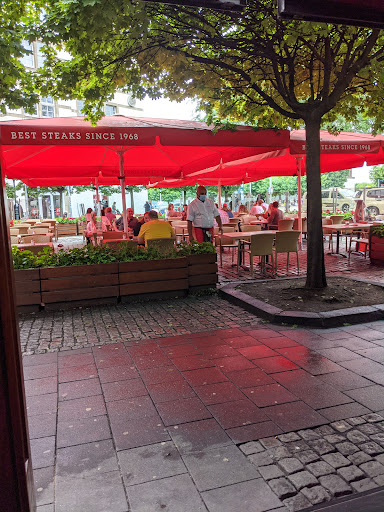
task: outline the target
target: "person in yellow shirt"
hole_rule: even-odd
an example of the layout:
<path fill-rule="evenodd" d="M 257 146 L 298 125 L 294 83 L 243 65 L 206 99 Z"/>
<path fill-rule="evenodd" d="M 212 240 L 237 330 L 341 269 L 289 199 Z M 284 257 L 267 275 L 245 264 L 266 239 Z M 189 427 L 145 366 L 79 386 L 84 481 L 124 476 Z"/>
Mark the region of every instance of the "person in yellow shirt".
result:
<path fill-rule="evenodd" d="M 146 213 L 147 218 L 148 216 L 148 221 L 143 224 L 140 230 L 138 237 L 138 243 L 147 245 L 146 243 L 148 239 L 169 238 L 175 238 L 175 233 L 172 227 L 168 222 L 164 221 L 160 221 L 158 218 L 158 213 L 152 210 Z"/>

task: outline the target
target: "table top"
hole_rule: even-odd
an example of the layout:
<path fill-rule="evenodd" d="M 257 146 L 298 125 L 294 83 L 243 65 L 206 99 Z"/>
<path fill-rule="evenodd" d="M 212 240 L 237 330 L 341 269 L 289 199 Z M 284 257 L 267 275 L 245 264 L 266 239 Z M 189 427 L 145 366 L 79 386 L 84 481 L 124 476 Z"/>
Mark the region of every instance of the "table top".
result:
<path fill-rule="evenodd" d="M 270 230 L 266 231 L 254 231 L 240 232 L 236 232 L 224 233 L 224 235 L 222 236 L 228 237 L 234 239 L 239 239 L 246 238 L 250 237 L 254 235 L 259 235 L 263 234 L 268 233 L 276 234 L 277 230 Z"/>
<path fill-rule="evenodd" d="M 263 220 L 252 221 L 251 220 L 250 225 L 252 225 L 267 224 L 268 222 L 268 220 L 266 219 L 261 219 Z"/>
<path fill-rule="evenodd" d="M 347 224 L 342 224 L 324 225 L 323 227 L 327 229 L 330 229 L 336 231 L 347 231 L 345 230 L 356 231 L 366 229 L 370 227 L 370 224 L 359 224 L 355 223 L 351 224 Z"/>
<path fill-rule="evenodd" d="M 32 243 L 21 244 L 13 245 L 16 247 L 21 248 L 38 247 L 53 247 L 53 244 L 48 242 L 49 243 L 40 243 L 30 244 Z"/>
<path fill-rule="evenodd" d="M 102 239 L 101 242 L 104 243 L 117 243 L 131 241 L 137 241 L 137 238 L 139 237 L 134 237 L 130 238 L 126 238 L 126 239 L 119 238 L 113 239 L 115 238 Z"/>

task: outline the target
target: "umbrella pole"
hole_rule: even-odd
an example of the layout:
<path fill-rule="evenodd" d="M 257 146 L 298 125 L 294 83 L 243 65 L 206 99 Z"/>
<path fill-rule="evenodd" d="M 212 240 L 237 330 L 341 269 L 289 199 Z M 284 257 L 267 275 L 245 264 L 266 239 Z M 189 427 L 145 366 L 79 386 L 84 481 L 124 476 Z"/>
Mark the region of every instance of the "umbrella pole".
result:
<path fill-rule="evenodd" d="M 221 180 L 219 180 L 218 183 L 218 199 L 219 209 L 221 209 Z"/>
<path fill-rule="evenodd" d="M 119 152 L 119 166 L 120 174 L 119 178 L 121 181 L 120 180 L 122 199 L 123 217 L 124 227 L 124 231 L 127 238 L 128 232 L 127 211 L 126 205 L 125 184 L 124 162 L 124 156 L 123 152 Z"/>
<path fill-rule="evenodd" d="M 298 229 L 300 230 L 299 243 L 300 249 L 302 249 L 302 213 L 301 192 L 301 181 L 302 171 L 301 167 L 302 163 L 302 158 L 300 157 L 298 158 L 297 158 L 298 190 Z"/>
<path fill-rule="evenodd" d="M 98 178 L 95 178 L 96 197 L 96 214 L 99 215 L 99 214 L 101 215 L 100 203 L 99 194 L 99 189 Z"/>

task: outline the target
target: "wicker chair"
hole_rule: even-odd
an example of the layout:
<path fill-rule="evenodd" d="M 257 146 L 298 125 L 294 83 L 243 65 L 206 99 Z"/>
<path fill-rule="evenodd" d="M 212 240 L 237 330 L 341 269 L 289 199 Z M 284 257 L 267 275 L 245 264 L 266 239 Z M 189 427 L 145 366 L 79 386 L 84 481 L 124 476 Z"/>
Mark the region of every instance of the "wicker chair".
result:
<path fill-rule="evenodd" d="M 243 248 L 241 251 L 243 255 L 249 254 L 250 262 L 250 271 L 252 276 L 254 276 L 253 258 L 257 256 L 261 257 L 261 270 L 262 274 L 265 274 L 266 257 L 271 256 L 272 265 L 272 269 L 274 269 L 273 251 L 273 245 L 275 234 L 270 232 L 266 231 L 267 232 L 256 235 L 250 237 L 250 244 L 248 249 L 243 244 Z M 240 258 L 238 256 L 237 271 L 239 273 L 239 262 Z"/>
<path fill-rule="evenodd" d="M 289 256 L 291 252 L 296 253 L 297 257 L 297 269 L 299 275 L 299 267 L 298 244 L 298 239 L 301 231 L 292 231 L 276 231 L 275 248 L 275 274 L 277 271 L 277 255 L 280 253 L 287 253 L 287 272 L 289 265 Z"/>
<path fill-rule="evenodd" d="M 278 231 L 290 231 L 293 229 L 294 219 L 282 219 L 278 221 Z"/>
<path fill-rule="evenodd" d="M 174 249 L 175 242 L 175 238 L 157 238 L 155 239 L 148 239 L 146 242 L 146 248 L 150 248 L 154 247 L 158 249 L 160 253 L 167 255 L 168 254 Z"/>
<path fill-rule="evenodd" d="M 123 239 L 125 233 L 122 231 L 105 231 L 107 232 L 103 232 L 103 240 L 110 240 Z"/>

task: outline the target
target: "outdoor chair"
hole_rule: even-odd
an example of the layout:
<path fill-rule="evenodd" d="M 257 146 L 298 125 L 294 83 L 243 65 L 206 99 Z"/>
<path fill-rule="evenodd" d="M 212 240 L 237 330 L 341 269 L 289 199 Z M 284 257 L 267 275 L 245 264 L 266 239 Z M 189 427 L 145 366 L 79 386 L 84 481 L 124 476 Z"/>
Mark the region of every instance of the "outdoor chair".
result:
<path fill-rule="evenodd" d="M 19 234 L 19 230 L 16 228 L 10 228 L 10 235 L 13 236 L 18 236 Z"/>
<path fill-rule="evenodd" d="M 331 249 L 331 245 L 332 243 L 332 251 L 330 252 L 333 252 L 333 231 L 327 228 L 326 226 L 332 225 L 332 222 L 330 218 L 322 218 L 323 233 L 323 237 L 326 239 L 327 236 L 328 238 L 328 250 L 330 250 Z"/>
<path fill-rule="evenodd" d="M 18 236 L 15 236 L 11 235 L 11 237 L 10 235 L 11 245 L 17 245 L 19 242 L 19 240 Z"/>
<path fill-rule="evenodd" d="M 254 273 L 253 258 L 257 256 L 261 257 L 261 273 L 265 275 L 266 257 L 271 255 L 272 272 L 274 268 L 273 249 L 273 245 L 275 234 L 267 231 L 264 233 L 262 233 L 256 236 L 251 236 L 249 248 L 246 249 L 244 245 L 242 245 L 243 249 L 239 248 L 239 251 L 237 263 L 237 272 L 239 272 L 240 251 L 245 257 L 245 254 L 249 254 L 250 262 L 250 268 L 251 276 L 254 277 Z M 246 258 L 243 258 L 244 263 Z"/>
<path fill-rule="evenodd" d="M 258 216 L 248 215 L 243 215 L 241 219 L 241 223 L 244 224 L 249 225 L 252 221 L 256 221 L 258 220 Z"/>
<path fill-rule="evenodd" d="M 293 229 L 294 219 L 282 219 L 278 221 L 278 231 L 290 231 Z"/>
<path fill-rule="evenodd" d="M 20 235 L 23 234 L 28 234 L 30 227 L 30 225 L 24 225 L 18 224 L 17 227 L 18 230 Z"/>
<path fill-rule="evenodd" d="M 361 233 L 359 234 L 354 233 L 356 234 L 351 233 L 349 246 L 348 253 L 348 261 L 350 262 L 351 253 L 355 252 L 357 254 L 363 253 L 365 259 L 367 256 L 367 252 L 369 248 L 369 238 L 363 238 L 361 237 Z M 354 252 L 353 250 L 352 249 L 352 244 L 356 243 L 355 248 Z"/>
<path fill-rule="evenodd" d="M 124 242 L 117 242 L 118 239 L 109 239 L 104 241 L 104 244 L 109 246 L 110 247 L 118 248 L 123 247 L 137 248 L 138 244 L 137 240 L 124 240 Z"/>
<path fill-rule="evenodd" d="M 307 233 L 307 220 L 306 218 L 302 218 L 301 225 L 301 230 L 302 234 L 306 237 Z M 292 229 L 295 230 L 299 230 L 299 219 L 295 217 Z M 329 220 L 328 218 L 327 220 Z"/>
<path fill-rule="evenodd" d="M 174 249 L 175 239 L 173 238 L 158 238 L 154 239 L 150 239 L 146 241 L 146 247 L 149 248 L 156 248 L 161 254 L 166 255 L 170 253 Z"/>
<path fill-rule="evenodd" d="M 28 230 L 28 234 L 35 234 L 37 235 L 42 234 L 49 233 L 50 229 L 49 227 L 33 227 Z"/>
<path fill-rule="evenodd" d="M 256 225 L 244 225 L 244 223 L 241 227 L 242 232 L 252 232 L 261 231 L 261 227 L 262 227 L 260 224 Z"/>
<path fill-rule="evenodd" d="M 299 275 L 299 267 L 298 244 L 298 239 L 301 231 L 292 231 L 280 231 L 276 232 L 275 247 L 274 245 L 275 253 L 275 274 L 277 271 L 277 257 L 279 253 L 287 253 L 287 272 L 289 265 L 289 256 L 291 252 L 296 253 L 297 257 L 297 269 Z"/>
<path fill-rule="evenodd" d="M 238 240 L 233 239 L 229 237 L 226 237 L 225 234 L 221 235 L 217 234 L 216 236 L 215 234 L 215 243 L 216 247 L 219 247 L 220 261 L 220 265 L 222 268 L 223 262 L 223 252 L 226 247 L 230 249 L 231 250 L 232 248 L 232 265 L 234 261 L 234 255 L 235 249 L 238 249 Z M 227 230 L 224 231 L 225 228 L 223 226 L 223 232 L 225 233 L 234 232 L 235 230 L 233 226 L 233 229 Z"/>

